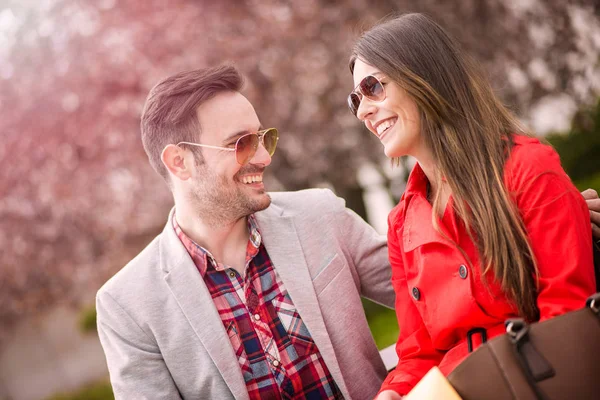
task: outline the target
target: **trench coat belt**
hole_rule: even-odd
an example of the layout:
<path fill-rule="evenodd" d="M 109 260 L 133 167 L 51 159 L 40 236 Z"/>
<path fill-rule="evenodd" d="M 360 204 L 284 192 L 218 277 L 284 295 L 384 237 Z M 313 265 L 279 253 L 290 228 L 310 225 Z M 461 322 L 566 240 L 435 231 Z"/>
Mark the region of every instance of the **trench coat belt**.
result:
<path fill-rule="evenodd" d="M 476 350 L 477 347 L 496 336 L 506 333 L 505 325 L 503 323 L 487 328 L 475 327 L 468 331 L 466 337 L 457 346 L 466 346 L 466 352 L 469 353 Z"/>

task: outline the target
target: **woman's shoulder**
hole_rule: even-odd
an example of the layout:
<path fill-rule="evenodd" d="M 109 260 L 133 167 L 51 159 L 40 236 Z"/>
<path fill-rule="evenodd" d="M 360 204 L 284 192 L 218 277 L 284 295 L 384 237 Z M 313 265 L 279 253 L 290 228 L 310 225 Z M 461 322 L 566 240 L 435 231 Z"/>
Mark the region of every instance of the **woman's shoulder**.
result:
<path fill-rule="evenodd" d="M 525 167 L 529 166 L 534 167 L 544 168 L 544 163 L 549 162 L 556 163 L 557 161 L 560 165 L 560 159 L 557 152 L 548 144 L 542 142 L 539 138 L 521 135 L 513 135 L 513 146 L 507 164 L 513 164 L 516 166 Z"/>
<path fill-rule="evenodd" d="M 505 169 L 505 177 L 507 181 L 515 184 L 524 183 L 547 173 L 556 173 L 567 176 L 561 166 L 559 154 L 549 145 L 544 143 L 537 138 L 521 135 L 513 135 L 513 146 L 509 157 L 506 162 Z"/>
<path fill-rule="evenodd" d="M 405 199 L 406 191 L 402 196 L 398 204 L 392 208 L 388 216 L 388 228 L 395 228 L 399 226 L 397 225 L 402 225 L 404 219 Z"/>

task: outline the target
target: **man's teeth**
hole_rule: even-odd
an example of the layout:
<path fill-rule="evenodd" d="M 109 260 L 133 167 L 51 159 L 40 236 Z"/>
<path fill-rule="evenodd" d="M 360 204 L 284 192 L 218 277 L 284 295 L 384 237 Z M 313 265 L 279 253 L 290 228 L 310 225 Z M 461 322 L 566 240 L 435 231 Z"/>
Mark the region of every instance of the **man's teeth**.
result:
<path fill-rule="evenodd" d="M 378 136 L 381 136 L 383 132 L 393 125 L 395 122 L 395 120 L 387 120 L 378 125 L 377 128 L 377 132 Z"/>
<path fill-rule="evenodd" d="M 254 176 L 244 176 L 242 179 L 243 183 L 247 184 L 259 182 L 262 182 L 262 176 L 260 175 L 256 175 Z"/>

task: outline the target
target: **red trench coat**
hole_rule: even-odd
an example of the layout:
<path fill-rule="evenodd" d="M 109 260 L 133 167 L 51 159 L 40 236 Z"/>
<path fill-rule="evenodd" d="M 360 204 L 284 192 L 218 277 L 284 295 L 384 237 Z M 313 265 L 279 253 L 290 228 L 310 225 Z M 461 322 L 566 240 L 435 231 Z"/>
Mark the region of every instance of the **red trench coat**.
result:
<path fill-rule="evenodd" d="M 426 197 L 427 178 L 417 163 L 410 176 L 401 202 L 390 212 L 388 237 L 390 262 L 392 266 L 392 284 L 396 293 L 396 310 L 400 331 L 396 348 L 400 362 L 384 381 L 381 390 L 393 390 L 405 395 L 424 375 L 431 367 L 438 365 L 446 375 L 468 355 L 466 336 L 468 331 L 476 327 L 486 328 L 488 339 L 504 332 L 503 322 L 508 318 L 518 316 L 516 310 L 503 293 L 497 283 L 489 280 L 489 289 L 482 283 L 479 259 L 476 248 L 453 211 L 451 196 L 439 225 L 442 231 L 460 245 L 472 262 L 470 265 L 456 246 L 435 231 L 432 222 L 432 208 Z M 595 280 L 593 268 L 591 230 L 589 211 L 584 200 L 561 167 L 558 155 L 551 147 L 540 143 L 537 139 L 515 135 L 515 144 L 505 166 L 505 183 L 523 218 L 538 264 L 540 275 L 537 302 L 542 320 L 582 307 L 586 298 L 595 291 Z M 480 338 L 476 335 L 474 339 L 477 345 Z"/>

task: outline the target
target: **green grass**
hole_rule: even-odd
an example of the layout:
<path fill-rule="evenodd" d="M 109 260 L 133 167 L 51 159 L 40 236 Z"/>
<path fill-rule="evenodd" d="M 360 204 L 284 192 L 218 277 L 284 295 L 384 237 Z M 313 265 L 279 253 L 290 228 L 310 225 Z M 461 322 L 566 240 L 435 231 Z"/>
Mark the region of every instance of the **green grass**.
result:
<path fill-rule="evenodd" d="M 593 175 L 585 178 L 574 181 L 575 186 L 581 191 L 585 190 L 586 189 L 591 188 L 597 191 L 598 192 L 600 192 L 600 173 L 597 173 Z"/>
<path fill-rule="evenodd" d="M 103 381 L 91 384 L 73 392 L 67 393 L 59 393 L 47 399 L 48 400 L 113 400 L 115 399 L 110 383 Z"/>
<path fill-rule="evenodd" d="M 377 345 L 378 349 L 382 349 L 397 342 L 399 331 L 395 311 L 366 300 L 363 300 L 365 311 L 371 332 Z"/>
<path fill-rule="evenodd" d="M 80 312 L 79 319 L 79 326 L 82 333 L 92 333 L 97 331 L 96 324 L 96 310 L 94 305 L 83 308 Z"/>

